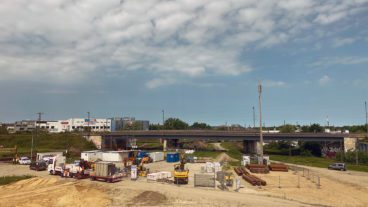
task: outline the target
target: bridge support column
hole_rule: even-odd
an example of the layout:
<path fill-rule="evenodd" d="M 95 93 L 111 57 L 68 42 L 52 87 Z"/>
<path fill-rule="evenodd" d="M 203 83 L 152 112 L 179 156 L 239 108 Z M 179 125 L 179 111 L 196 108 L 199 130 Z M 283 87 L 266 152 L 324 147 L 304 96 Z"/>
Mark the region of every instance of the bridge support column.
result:
<path fill-rule="evenodd" d="M 169 139 L 171 140 L 167 140 L 167 144 L 168 146 L 166 147 L 173 148 L 178 148 L 179 140 L 180 139 Z"/>
<path fill-rule="evenodd" d="M 166 152 L 167 150 L 167 140 L 165 139 L 163 139 L 162 143 L 163 141 L 163 151 Z"/>
<path fill-rule="evenodd" d="M 259 142 L 257 141 L 247 140 L 243 140 L 243 150 L 244 154 L 258 154 L 259 148 Z"/>

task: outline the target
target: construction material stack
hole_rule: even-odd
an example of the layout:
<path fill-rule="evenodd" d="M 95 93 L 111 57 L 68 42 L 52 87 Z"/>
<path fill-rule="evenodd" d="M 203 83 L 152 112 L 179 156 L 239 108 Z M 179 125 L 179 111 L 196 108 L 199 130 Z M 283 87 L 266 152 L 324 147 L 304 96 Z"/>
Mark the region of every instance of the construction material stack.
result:
<path fill-rule="evenodd" d="M 249 164 L 246 166 L 247 168 L 252 173 L 265 174 L 269 173 L 269 169 L 268 169 L 267 165 L 255 164 Z"/>
<path fill-rule="evenodd" d="M 238 168 L 234 168 L 234 172 L 235 171 L 237 175 L 242 176 L 243 179 L 249 183 L 254 186 L 264 186 L 266 185 L 266 181 L 265 181 L 260 178 L 249 173 L 246 168 L 242 167 L 236 167 Z"/>
<path fill-rule="evenodd" d="M 270 170 L 273 171 L 288 172 L 288 166 L 284 164 L 270 164 L 269 167 Z"/>

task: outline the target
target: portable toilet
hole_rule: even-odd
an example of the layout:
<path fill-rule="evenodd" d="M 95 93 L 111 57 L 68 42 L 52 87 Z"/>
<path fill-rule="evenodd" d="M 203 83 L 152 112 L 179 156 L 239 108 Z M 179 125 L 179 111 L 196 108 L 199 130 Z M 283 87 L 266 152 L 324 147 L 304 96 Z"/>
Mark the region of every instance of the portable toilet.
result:
<path fill-rule="evenodd" d="M 170 163 L 179 162 L 180 158 L 179 153 L 175 152 L 171 153 L 167 153 L 166 161 Z"/>

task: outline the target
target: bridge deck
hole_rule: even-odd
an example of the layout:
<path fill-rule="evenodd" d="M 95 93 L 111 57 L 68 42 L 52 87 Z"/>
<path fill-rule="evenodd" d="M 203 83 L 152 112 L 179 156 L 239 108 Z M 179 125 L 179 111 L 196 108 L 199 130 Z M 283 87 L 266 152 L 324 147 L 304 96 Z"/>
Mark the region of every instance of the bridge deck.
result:
<path fill-rule="evenodd" d="M 106 134 L 102 134 L 103 137 L 120 138 L 150 139 L 157 139 L 161 138 L 168 139 L 185 139 L 216 140 L 259 140 L 259 132 L 249 131 L 226 131 L 204 130 L 151 130 L 149 131 L 125 131 L 113 132 Z M 318 133 L 263 133 L 264 140 L 288 140 L 311 141 L 342 141 L 346 137 L 352 137 L 351 134 L 340 134 Z"/>

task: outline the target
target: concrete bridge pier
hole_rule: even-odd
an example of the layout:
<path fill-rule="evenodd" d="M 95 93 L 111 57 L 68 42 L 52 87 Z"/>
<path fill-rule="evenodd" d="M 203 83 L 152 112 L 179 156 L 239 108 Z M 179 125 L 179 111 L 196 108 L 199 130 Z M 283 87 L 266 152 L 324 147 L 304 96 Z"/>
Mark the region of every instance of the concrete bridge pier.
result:
<path fill-rule="evenodd" d="M 178 148 L 179 147 L 178 143 L 179 145 L 179 139 L 169 139 L 171 140 L 167 140 L 167 147 L 170 148 Z"/>
<path fill-rule="evenodd" d="M 165 139 L 161 139 L 161 143 L 163 144 L 163 151 L 166 152 L 167 150 L 167 140 Z"/>
<path fill-rule="evenodd" d="M 257 141 L 253 140 L 243 140 L 243 150 L 244 154 L 258 154 L 258 152 L 260 148 L 259 144 L 261 144 Z"/>

